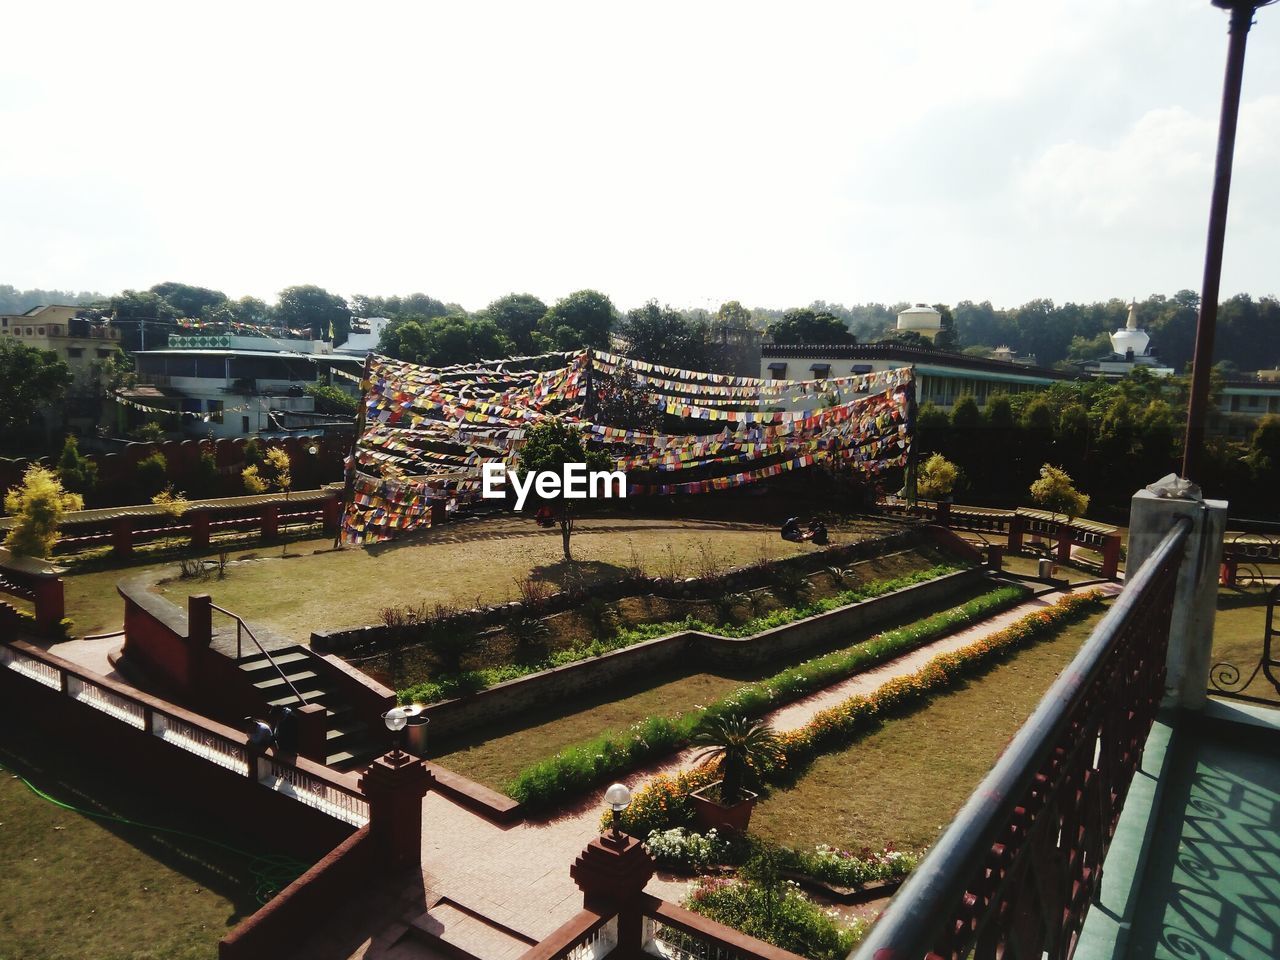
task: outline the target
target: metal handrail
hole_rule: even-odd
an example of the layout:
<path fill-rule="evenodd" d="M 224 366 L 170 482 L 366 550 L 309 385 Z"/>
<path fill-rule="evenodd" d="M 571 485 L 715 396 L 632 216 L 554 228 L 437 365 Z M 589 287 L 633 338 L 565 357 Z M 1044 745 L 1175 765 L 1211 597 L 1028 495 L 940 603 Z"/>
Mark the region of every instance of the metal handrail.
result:
<path fill-rule="evenodd" d="M 256 647 L 267 659 L 301 704 L 307 705 L 307 702 L 270 654 L 260 643 L 251 629 L 240 616 L 215 604 L 209 603 L 211 609 L 222 613 L 235 620 L 237 625 L 237 664 L 242 658 L 242 631 L 248 634 Z"/>
<path fill-rule="evenodd" d="M 1038 776 L 1065 723 L 1103 671 L 1105 663 L 1132 620 L 1144 612 L 1143 601 L 1150 590 L 1160 588 L 1157 579 L 1177 552 L 1182 550 L 1192 524 L 1189 518 L 1180 518 L 1136 572 L 1070 664 L 1057 679 L 990 772 L 966 802 L 941 837 L 900 890 L 854 954 L 855 958 L 913 960 L 929 955 L 967 892 L 969 883 L 991 856 L 992 847 L 1008 824 L 1012 810 Z"/>

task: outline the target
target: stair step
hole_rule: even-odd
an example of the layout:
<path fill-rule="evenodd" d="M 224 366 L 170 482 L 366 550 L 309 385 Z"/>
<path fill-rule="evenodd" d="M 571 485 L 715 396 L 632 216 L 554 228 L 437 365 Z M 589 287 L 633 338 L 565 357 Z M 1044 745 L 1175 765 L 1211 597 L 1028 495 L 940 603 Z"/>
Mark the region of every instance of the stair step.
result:
<path fill-rule="evenodd" d="M 368 725 L 362 721 L 354 720 L 337 724 L 330 722 L 326 735 L 327 739 L 334 740 L 353 735 L 362 735 L 368 733 Z"/>
<path fill-rule="evenodd" d="M 360 762 L 376 754 L 376 748 L 358 749 L 353 747 L 326 755 L 325 765 L 331 767 L 339 767 L 345 764 Z"/>
<path fill-rule="evenodd" d="M 265 693 L 273 692 L 276 687 L 287 687 L 290 682 L 301 691 L 308 685 L 317 691 L 325 689 L 314 682 L 319 679 L 319 675 L 313 671 L 308 670 L 293 674 L 288 674 L 283 678 L 273 672 L 270 677 L 252 682 L 255 688 Z"/>
<path fill-rule="evenodd" d="M 271 660 L 260 654 L 238 661 L 238 666 L 246 672 L 253 673 L 268 670 L 274 672 L 272 665 L 272 660 L 283 669 L 286 665 L 308 663 L 314 657 L 308 650 L 288 650 L 271 653 Z"/>
<path fill-rule="evenodd" d="M 310 690 L 299 688 L 299 692 L 308 704 L 318 704 L 329 707 L 328 701 L 335 696 L 334 692 L 329 690 Z M 281 706 L 297 706 L 297 697 L 286 687 L 270 691 L 270 693 L 277 694 L 267 701 L 268 706 L 272 707 Z"/>
<path fill-rule="evenodd" d="M 478 960 L 512 960 L 526 952 L 536 941 L 532 938 L 495 919 L 448 898 L 443 898 L 410 925 L 417 937 L 429 944 L 437 942 L 449 951 L 474 957 Z"/>

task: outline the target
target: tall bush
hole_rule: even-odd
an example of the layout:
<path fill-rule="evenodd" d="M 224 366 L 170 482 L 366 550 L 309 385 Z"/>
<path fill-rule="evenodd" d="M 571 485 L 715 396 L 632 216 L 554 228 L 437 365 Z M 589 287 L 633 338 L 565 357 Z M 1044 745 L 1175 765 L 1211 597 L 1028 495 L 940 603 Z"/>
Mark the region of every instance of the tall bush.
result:
<path fill-rule="evenodd" d="M 13 516 L 14 522 L 5 540 L 5 545 L 16 554 L 44 558 L 48 558 L 58 537 L 57 529 L 66 511 L 83 509 L 83 499 L 79 494 L 66 492 L 56 476 L 44 467 L 33 465 L 25 471 L 21 485 L 6 492 L 4 503 L 6 511 Z"/>

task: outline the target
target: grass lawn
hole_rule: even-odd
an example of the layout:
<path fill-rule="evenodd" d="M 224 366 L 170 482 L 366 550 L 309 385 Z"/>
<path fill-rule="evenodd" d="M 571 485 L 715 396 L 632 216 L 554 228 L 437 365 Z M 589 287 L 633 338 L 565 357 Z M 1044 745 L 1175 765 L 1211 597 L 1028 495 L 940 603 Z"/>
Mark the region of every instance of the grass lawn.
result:
<path fill-rule="evenodd" d="M 1215 625 L 1212 663 L 1216 664 L 1221 662 L 1230 663 L 1240 671 L 1239 681 L 1247 679 L 1254 669 L 1262 653 L 1266 614 L 1266 591 L 1254 587 L 1246 590 L 1219 588 Z M 1260 671 L 1248 686 L 1232 688 L 1249 695 L 1275 701 L 1280 699 L 1274 687 Z M 1273 656 L 1280 658 L 1280 646 L 1273 650 Z"/>
<path fill-rule="evenodd" d="M 127 791 L 56 758 L 56 753 L 36 738 L 9 736 L 0 751 L 0 956 L 8 960 L 91 958 L 95 960 L 193 960 L 216 957 L 218 940 L 258 906 L 248 860 L 191 838 L 101 820 L 63 809 L 35 794 L 16 775 L 15 770 L 53 797 L 73 805 L 155 825 L 201 832 L 200 826 L 185 821 L 157 801 Z"/>
<path fill-rule="evenodd" d="M 497 790 L 528 765 L 551 756 L 563 748 L 610 730 L 623 729 L 649 716 L 669 716 L 711 702 L 746 683 L 774 675 L 791 661 L 769 663 L 752 670 L 734 673 L 678 671 L 641 675 L 632 684 L 612 686 L 596 695 L 526 713 L 501 724 L 490 725 L 432 745 L 434 762 Z M 964 594 L 943 604 L 915 610 L 899 620 L 845 638 L 845 645 L 854 645 L 883 630 L 911 622 L 969 599 L 972 594 Z M 811 656 L 828 651 L 816 649 Z"/>
<path fill-rule="evenodd" d="M 774 526 L 739 521 L 609 517 L 579 520 L 573 538 L 574 565 L 563 562 L 559 531 L 538 529 L 531 520 L 503 516 L 440 527 L 410 541 L 330 551 L 331 540 L 299 541 L 288 545 L 289 558 L 281 559 L 279 548 L 261 547 L 233 554 L 240 558 L 224 581 L 170 581 L 158 590 L 181 606 L 189 593 L 209 592 L 218 604 L 296 641 L 307 642 L 312 631 L 377 623 L 379 611 L 388 606 L 426 601 L 461 605 L 501 602 L 517 598 L 517 581 L 526 575 L 558 585 L 617 578 L 634 562 L 651 574 L 695 576 L 709 558 L 723 568 L 815 550 L 814 546 L 781 540 Z M 114 586 L 123 576 L 150 571 L 169 571 L 176 577 L 175 562 L 67 576 L 67 607 L 78 635 L 119 629 L 123 608 Z M 832 529 L 832 543 L 849 543 L 896 528 L 871 521 Z"/>
<path fill-rule="evenodd" d="M 994 763 L 1005 746 L 1034 709 L 1050 683 L 1070 661 L 1104 612 L 1100 612 L 1067 628 L 1053 639 L 1040 642 L 911 714 L 887 722 L 844 751 L 819 757 L 792 787 L 775 789 L 756 808 L 751 825 L 752 832 L 792 847 L 809 848 L 823 842 L 855 851 L 893 843 L 904 849 L 918 849 L 932 843 Z"/>

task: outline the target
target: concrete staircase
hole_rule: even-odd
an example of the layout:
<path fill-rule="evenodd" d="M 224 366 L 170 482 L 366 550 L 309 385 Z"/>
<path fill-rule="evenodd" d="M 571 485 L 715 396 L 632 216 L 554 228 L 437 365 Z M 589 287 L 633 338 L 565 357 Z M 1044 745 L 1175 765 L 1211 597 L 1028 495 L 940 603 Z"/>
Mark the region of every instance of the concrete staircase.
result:
<path fill-rule="evenodd" d="M 266 654 L 256 653 L 238 661 L 237 665 L 270 707 L 300 705 L 290 684 L 307 703 L 324 705 L 326 718 L 326 765 L 337 770 L 347 770 L 364 765 L 382 751 L 378 742 L 366 723 L 356 717 L 353 706 L 342 694 L 335 683 L 316 665 L 320 658 L 303 645 L 291 645 L 272 650 L 269 659 Z M 279 671 L 272 665 L 273 659 Z"/>

